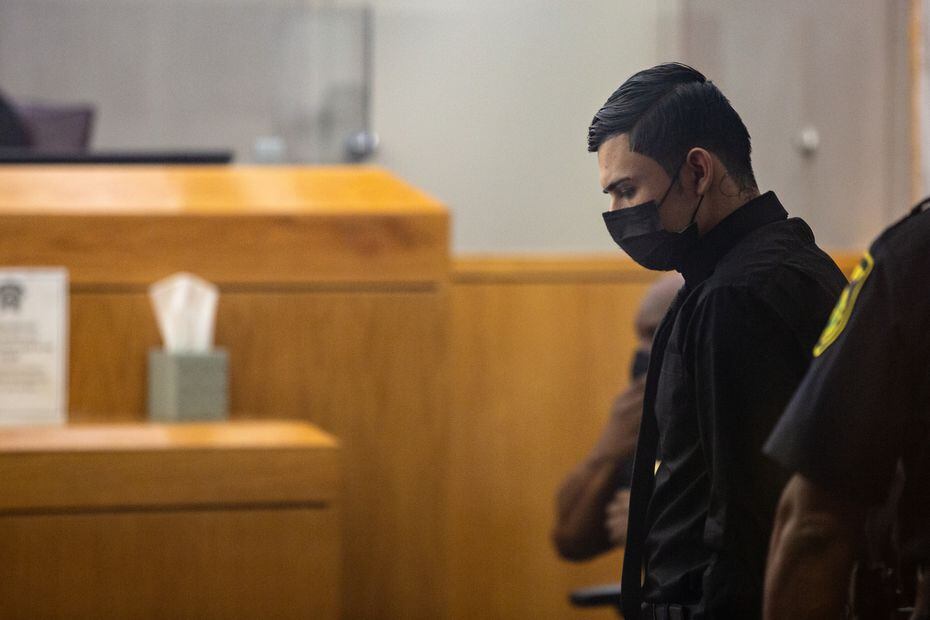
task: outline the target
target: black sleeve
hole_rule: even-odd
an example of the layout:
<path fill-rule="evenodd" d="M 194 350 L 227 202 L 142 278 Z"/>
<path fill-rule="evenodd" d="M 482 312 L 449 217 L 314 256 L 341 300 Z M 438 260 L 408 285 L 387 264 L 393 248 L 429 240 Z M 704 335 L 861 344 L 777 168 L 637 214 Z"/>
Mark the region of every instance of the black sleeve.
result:
<path fill-rule="evenodd" d="M 627 489 L 631 488 L 633 468 L 633 456 L 629 456 L 617 464 L 617 487 L 620 489 Z"/>
<path fill-rule="evenodd" d="M 875 503 L 882 501 L 892 481 L 909 405 L 907 400 L 911 391 L 906 388 L 913 368 L 907 353 L 908 347 L 901 324 L 903 310 L 892 280 L 894 275 L 881 260 L 876 261 L 867 253 L 840 299 L 814 352 L 816 356 L 809 371 L 765 447 L 766 453 L 792 471 L 797 471 L 817 483 L 835 490 L 854 500 Z"/>
<path fill-rule="evenodd" d="M 695 315 L 693 327 L 697 346 L 690 356 L 693 364 L 701 441 L 711 479 L 711 494 L 706 533 L 709 542 L 715 534 L 745 527 L 755 528 L 745 540 L 766 540 L 774 510 L 788 474 L 763 456 L 761 448 L 803 375 L 810 355 L 799 340 L 797 333 L 771 307 L 747 289 L 723 289 L 710 293 Z M 734 509 L 739 511 L 739 517 L 727 518 Z"/>

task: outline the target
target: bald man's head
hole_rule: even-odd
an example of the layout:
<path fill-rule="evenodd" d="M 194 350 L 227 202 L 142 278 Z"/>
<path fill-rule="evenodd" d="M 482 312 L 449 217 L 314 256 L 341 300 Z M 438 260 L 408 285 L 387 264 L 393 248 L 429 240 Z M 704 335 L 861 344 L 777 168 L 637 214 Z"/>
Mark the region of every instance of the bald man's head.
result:
<path fill-rule="evenodd" d="M 668 309 L 676 294 L 683 284 L 683 278 L 677 273 L 673 272 L 662 277 L 649 288 L 641 303 L 635 319 L 635 328 L 637 336 L 637 349 L 647 351 L 651 349 L 652 341 L 658 326 Z"/>

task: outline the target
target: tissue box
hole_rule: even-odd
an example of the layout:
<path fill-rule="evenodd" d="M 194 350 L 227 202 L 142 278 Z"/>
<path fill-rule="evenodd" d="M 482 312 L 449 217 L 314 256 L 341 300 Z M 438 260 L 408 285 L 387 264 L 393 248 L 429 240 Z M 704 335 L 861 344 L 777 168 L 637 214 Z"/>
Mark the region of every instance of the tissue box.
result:
<path fill-rule="evenodd" d="M 160 349 L 153 349 L 149 351 L 148 388 L 148 412 L 150 420 L 164 422 L 224 420 L 228 418 L 228 355 L 225 349 L 218 349 L 205 353 L 170 353 Z"/>

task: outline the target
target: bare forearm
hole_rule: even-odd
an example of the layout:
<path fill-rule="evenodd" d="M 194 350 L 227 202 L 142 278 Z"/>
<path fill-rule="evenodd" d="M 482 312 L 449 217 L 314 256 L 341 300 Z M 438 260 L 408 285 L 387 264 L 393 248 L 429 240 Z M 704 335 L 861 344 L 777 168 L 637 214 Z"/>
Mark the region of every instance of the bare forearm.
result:
<path fill-rule="evenodd" d="M 609 459 L 586 461 L 567 478 L 557 497 L 557 517 L 552 539 L 563 558 L 574 560 L 583 560 L 608 550 L 612 547 L 605 524 L 605 510 L 617 488 L 616 474 L 619 462 Z"/>
<path fill-rule="evenodd" d="M 559 490 L 556 503 L 557 512 L 553 540 L 560 554 L 567 559 L 583 560 L 603 552 L 613 547 L 605 522 L 605 511 L 622 481 L 621 475 L 624 464 L 628 463 L 634 452 L 642 410 L 643 380 L 638 380 L 615 399 L 608 422 L 598 440 L 587 457 L 565 480 Z"/>
<path fill-rule="evenodd" d="M 855 534 L 861 521 L 861 509 L 827 496 L 821 491 L 796 475 L 786 488 L 777 513 L 766 574 L 764 616 L 766 620 L 790 619 L 795 620 L 841 618 L 847 597 L 850 572 L 854 557 Z"/>
<path fill-rule="evenodd" d="M 853 558 L 852 545 L 834 535 L 827 523 L 787 523 L 781 539 L 781 543 L 770 559 L 770 573 L 766 581 L 766 619 L 812 619 L 840 618 L 844 607 L 849 584 L 849 576 Z"/>

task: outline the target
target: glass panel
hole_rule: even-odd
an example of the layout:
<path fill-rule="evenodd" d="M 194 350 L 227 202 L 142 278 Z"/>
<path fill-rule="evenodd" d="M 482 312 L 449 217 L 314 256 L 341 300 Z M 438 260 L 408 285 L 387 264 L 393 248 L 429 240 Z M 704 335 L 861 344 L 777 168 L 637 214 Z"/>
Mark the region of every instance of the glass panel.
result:
<path fill-rule="evenodd" d="M 15 103 L 91 104 L 96 111 L 91 146 L 96 150 L 232 149 L 239 162 L 287 162 L 334 163 L 353 158 L 347 147 L 354 136 L 368 130 L 369 52 L 369 14 L 366 8 L 312 8 L 299 1 L 121 0 L 4 0 L 0 5 L 0 86 Z"/>

